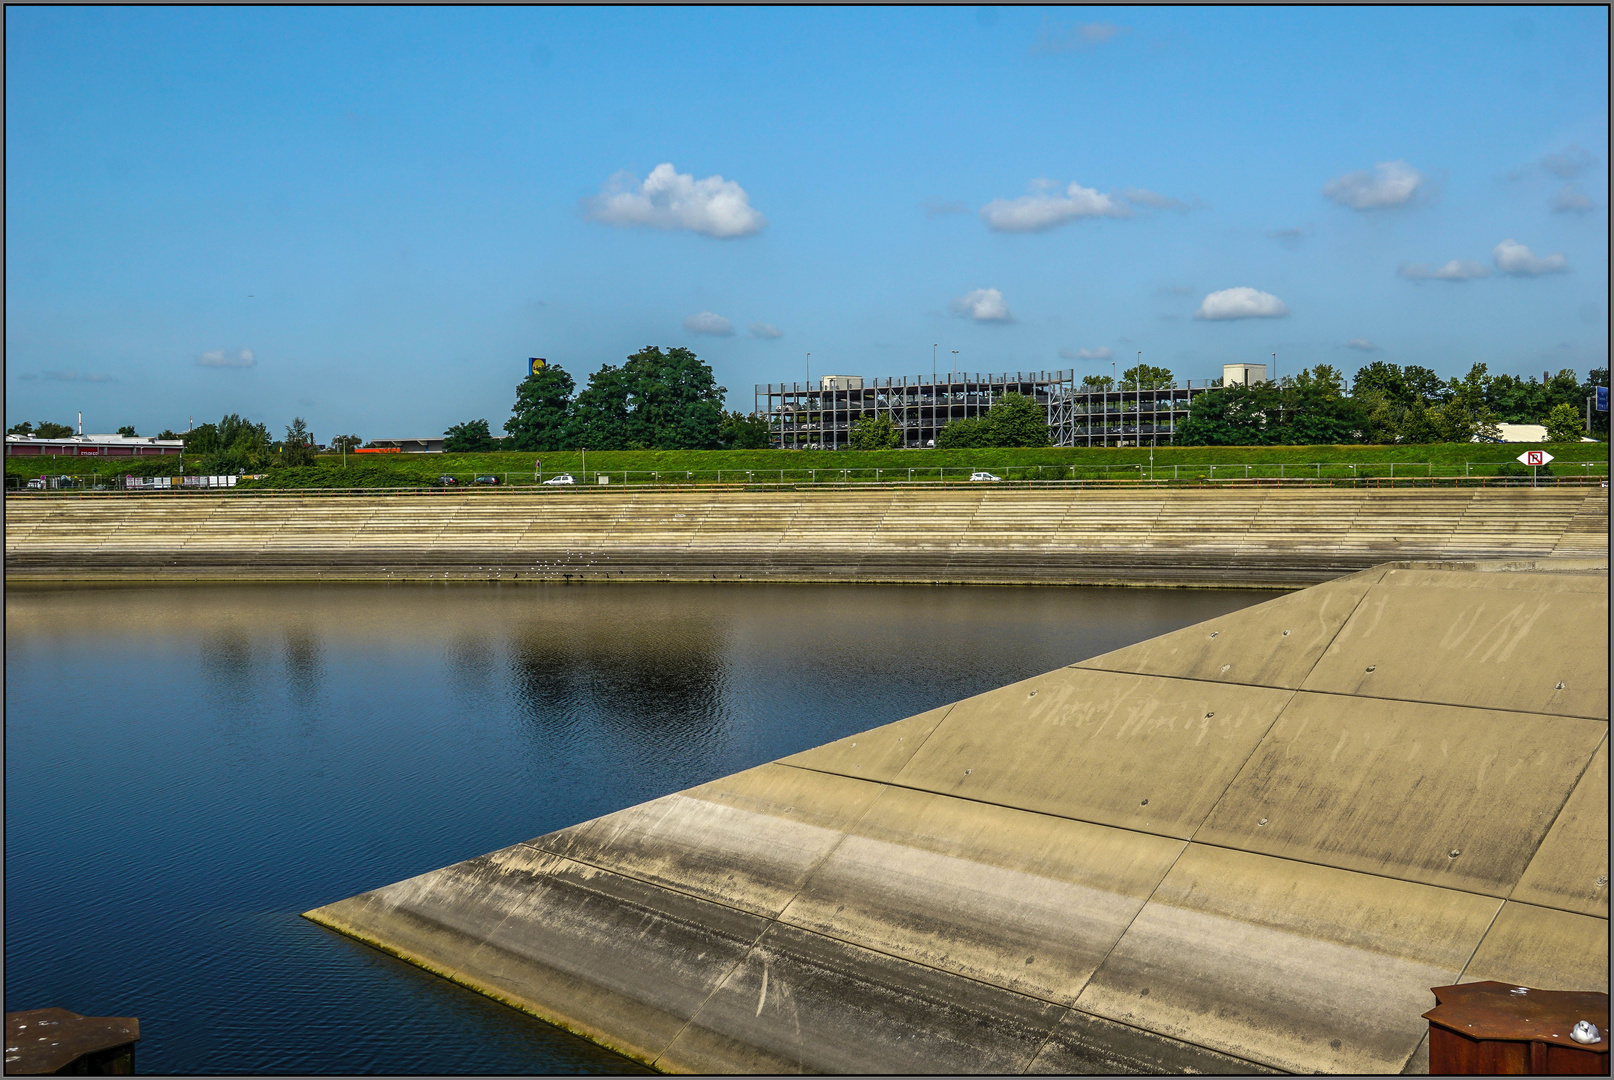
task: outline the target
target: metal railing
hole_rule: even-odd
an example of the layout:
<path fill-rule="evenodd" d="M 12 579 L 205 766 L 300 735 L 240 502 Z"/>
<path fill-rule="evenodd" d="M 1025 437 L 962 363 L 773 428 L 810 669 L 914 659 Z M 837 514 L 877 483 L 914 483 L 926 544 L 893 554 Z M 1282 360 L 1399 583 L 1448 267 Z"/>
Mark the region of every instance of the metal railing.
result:
<path fill-rule="evenodd" d="M 573 492 L 620 492 L 624 486 L 637 490 L 724 489 L 794 490 L 898 487 L 919 489 L 1000 487 L 1051 489 L 1084 488 L 1388 488 L 1607 487 L 1608 463 L 1586 463 L 1582 475 L 1489 475 L 1473 472 L 1474 462 L 1462 474 L 1437 474 L 1434 466 L 1410 475 L 1403 462 L 1378 466 L 1347 466 L 1338 475 L 1317 464 L 1312 475 L 1296 475 L 1297 465 L 1156 466 L 1152 473 L 1147 465 L 1093 467 L 1029 466 L 1006 468 L 992 481 L 970 481 L 970 468 L 755 470 L 633 470 L 586 474 L 581 482 L 568 485 L 539 484 L 531 480 L 487 486 L 418 484 L 381 487 L 278 488 L 270 486 L 120 490 L 73 489 L 8 491 L 8 498 L 164 498 L 359 495 L 481 496 Z"/>

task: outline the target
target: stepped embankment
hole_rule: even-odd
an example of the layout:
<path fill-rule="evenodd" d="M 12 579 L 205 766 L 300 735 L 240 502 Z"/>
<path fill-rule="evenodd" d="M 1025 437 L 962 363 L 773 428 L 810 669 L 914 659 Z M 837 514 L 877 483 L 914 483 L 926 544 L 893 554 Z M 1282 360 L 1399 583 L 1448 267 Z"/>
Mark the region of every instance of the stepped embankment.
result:
<path fill-rule="evenodd" d="M 1608 504 L 1606 489 L 1349 489 L 1313 488 L 1164 489 L 1001 488 L 843 487 L 826 490 L 614 489 L 354 495 L 207 493 L 7 497 L 4 562 L 8 578 L 72 580 L 206 579 L 211 580 L 749 580 L 1301 587 L 1394 559 L 1457 560 L 1562 556 L 1607 558 Z"/>
<path fill-rule="evenodd" d="M 900 1073 L 1428 1072 L 1425 1020 L 1432 987 L 1492 979 L 1531 987 L 1608 991 L 1608 574 L 1564 561 L 1383 565 L 308 912 L 308 918 L 667 1071 Z"/>

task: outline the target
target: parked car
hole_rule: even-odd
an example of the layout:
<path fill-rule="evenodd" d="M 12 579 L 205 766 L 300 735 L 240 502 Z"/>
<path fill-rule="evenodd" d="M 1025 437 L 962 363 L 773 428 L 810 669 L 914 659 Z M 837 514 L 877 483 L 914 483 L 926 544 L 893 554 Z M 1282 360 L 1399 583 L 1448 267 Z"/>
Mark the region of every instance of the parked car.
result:
<path fill-rule="evenodd" d="M 493 475 L 479 475 L 474 478 L 473 483 L 477 485 L 497 485 L 501 483 L 500 477 Z"/>
<path fill-rule="evenodd" d="M 438 476 L 434 482 L 436 486 L 454 486 L 458 484 L 456 478 L 450 475 L 444 474 Z"/>
<path fill-rule="evenodd" d="M 978 472 L 973 473 L 968 479 L 973 482 L 996 482 L 1001 480 L 1001 478 L 989 472 Z"/>
<path fill-rule="evenodd" d="M 576 483 L 574 477 L 568 473 L 563 473 L 544 481 L 543 485 L 570 485 Z"/>

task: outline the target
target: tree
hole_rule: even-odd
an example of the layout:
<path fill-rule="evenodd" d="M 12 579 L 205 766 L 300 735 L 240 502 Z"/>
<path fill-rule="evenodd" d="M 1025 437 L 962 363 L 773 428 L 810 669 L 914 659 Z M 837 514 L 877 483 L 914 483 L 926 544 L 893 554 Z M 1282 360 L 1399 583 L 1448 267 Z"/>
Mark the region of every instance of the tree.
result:
<path fill-rule="evenodd" d="M 310 466 L 316 464 L 316 455 L 312 437 L 303 418 L 295 417 L 292 425 L 286 428 L 286 438 L 282 448 L 280 464 L 286 467 Z"/>
<path fill-rule="evenodd" d="M 988 433 L 985 422 L 985 417 L 956 419 L 947 423 L 937 433 L 934 441 L 936 449 L 964 449 L 988 447 L 993 445 L 988 439 Z"/>
<path fill-rule="evenodd" d="M 1574 406 L 1567 404 L 1554 405 L 1547 418 L 1546 425 L 1549 442 L 1578 442 L 1583 433 L 1583 416 Z"/>
<path fill-rule="evenodd" d="M 989 410 L 984 420 L 991 446 L 1003 447 L 1047 447 L 1051 442 L 1047 421 L 1047 408 L 1026 395 L 1010 392 L 1003 395 Z"/>
<path fill-rule="evenodd" d="M 37 438 L 48 439 L 64 439 L 73 436 L 74 432 L 73 426 L 46 421 L 41 421 L 36 425 L 33 433 Z"/>
<path fill-rule="evenodd" d="M 11 435 L 32 435 L 34 432 L 34 425 L 30 422 L 21 422 L 8 428 L 6 434 Z"/>
<path fill-rule="evenodd" d="M 571 376 L 559 364 L 548 364 L 526 377 L 518 386 L 511 419 L 504 424 L 510 448 L 526 451 L 545 451 L 569 449 L 568 434 L 572 421 L 572 395 L 575 385 Z"/>
<path fill-rule="evenodd" d="M 604 363 L 600 370 L 590 377 L 587 387 L 577 395 L 573 408 L 572 422 L 567 435 L 568 446 L 600 450 L 628 449 L 630 433 L 627 376 L 621 368 Z"/>
<path fill-rule="evenodd" d="M 1343 395 L 1343 376 L 1329 365 L 1317 365 L 1286 381 L 1280 392 L 1281 442 L 1294 445 L 1334 445 L 1359 442 L 1369 427 L 1368 412 L 1364 405 Z"/>
<path fill-rule="evenodd" d="M 1189 415 L 1178 428 L 1177 442 L 1186 445 L 1269 445 L 1279 441 L 1279 428 L 1276 421 L 1281 405 L 1280 389 L 1270 381 L 1251 384 L 1232 384 L 1208 391 L 1194 398 L 1190 406 Z M 1269 416 L 1274 421 L 1269 427 Z"/>
<path fill-rule="evenodd" d="M 1025 395 L 1010 392 L 1003 395 L 982 417 L 954 420 L 943 427 L 936 437 L 936 448 L 1037 447 L 1045 447 L 1051 444 L 1045 407 Z"/>
<path fill-rule="evenodd" d="M 202 472 L 224 474 L 254 471 L 269 464 L 270 437 L 267 427 L 260 423 L 253 423 L 236 414 L 227 414 L 217 423 L 204 423 L 185 434 L 185 451 L 200 456 Z"/>
<path fill-rule="evenodd" d="M 335 436 L 331 441 L 330 445 L 332 450 L 336 452 L 348 452 L 361 445 L 364 441 L 355 434 Z"/>
<path fill-rule="evenodd" d="M 118 428 L 115 434 L 128 437 L 138 437 L 135 427 L 131 425 L 126 425 Z"/>
<path fill-rule="evenodd" d="M 1139 390 L 1166 389 L 1175 388 L 1175 383 L 1172 372 L 1168 369 L 1144 364 L 1139 364 L 1121 373 L 1121 385 L 1122 389 Z"/>
<path fill-rule="evenodd" d="M 720 447 L 726 449 L 767 449 L 771 444 L 771 432 L 767 419 L 754 414 L 747 415 L 734 411 L 726 414 L 720 426 L 719 435 Z"/>
<path fill-rule="evenodd" d="M 853 450 L 872 451 L 893 449 L 900 445 L 902 436 L 900 430 L 887 413 L 877 413 L 861 417 L 853 424 L 850 434 L 850 445 Z"/>
<path fill-rule="evenodd" d="M 487 419 L 476 419 L 452 426 L 444 432 L 444 451 L 449 452 L 487 452 L 496 449 L 496 443 L 491 435 Z"/>
<path fill-rule="evenodd" d="M 1450 390 L 1447 382 L 1440 379 L 1438 375 L 1430 369 L 1414 365 L 1409 365 L 1402 370 L 1407 388 L 1415 399 L 1425 404 L 1442 404 L 1450 398 Z"/>
<path fill-rule="evenodd" d="M 1115 381 L 1111 376 L 1091 375 L 1084 376 L 1083 382 L 1078 388 L 1078 392 L 1106 392 L 1114 389 Z"/>
<path fill-rule="evenodd" d="M 722 402 L 726 389 L 716 384 L 711 368 L 685 347 L 666 350 L 650 346 L 630 356 L 621 368 L 603 365 L 576 399 L 569 443 L 594 449 L 717 449 L 723 420 Z"/>
<path fill-rule="evenodd" d="M 656 449 L 712 449 L 718 447 L 724 387 L 716 385 L 712 369 L 687 348 L 675 347 L 665 353 L 658 347 L 648 347 L 629 357 L 623 369 L 627 378 L 630 419 L 630 443 Z"/>
<path fill-rule="evenodd" d="M 156 436 L 157 439 L 167 441 L 180 440 L 182 436 L 170 429 L 165 429 Z"/>

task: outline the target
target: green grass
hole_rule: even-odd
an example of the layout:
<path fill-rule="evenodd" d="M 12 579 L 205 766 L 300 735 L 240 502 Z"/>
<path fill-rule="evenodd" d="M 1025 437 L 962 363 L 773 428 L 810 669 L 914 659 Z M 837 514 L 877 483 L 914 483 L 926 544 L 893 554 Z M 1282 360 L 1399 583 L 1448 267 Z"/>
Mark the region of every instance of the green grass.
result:
<path fill-rule="evenodd" d="M 840 451 L 599 451 L 587 453 L 588 474 L 609 473 L 613 482 L 662 482 L 764 481 L 908 480 L 965 480 L 971 470 L 987 470 L 1007 479 L 1133 479 L 1150 477 L 1148 448 Z M 1247 465 L 1250 478 L 1310 476 L 1333 479 L 1396 476 L 1495 476 L 1526 448 L 1520 445 L 1458 443 L 1405 446 L 1163 447 L 1153 450 L 1153 478 L 1195 482 L 1200 478 L 1241 479 Z M 349 455 L 345 470 L 340 455 L 322 455 L 316 467 L 281 472 L 248 487 L 379 487 L 420 485 L 446 472 L 466 484 L 476 474 L 495 474 L 512 483 L 532 484 L 535 458 L 541 458 L 546 479 L 560 472 L 583 473 L 583 456 L 577 452 L 500 452 L 479 454 L 401 455 Z M 71 458 L 7 458 L 8 487 L 42 474 L 100 475 L 104 480 L 129 468 L 134 462 Z M 1554 455 L 1554 475 L 1608 474 L 1608 443 L 1538 444 Z M 159 459 L 136 459 L 148 468 L 159 468 Z"/>

